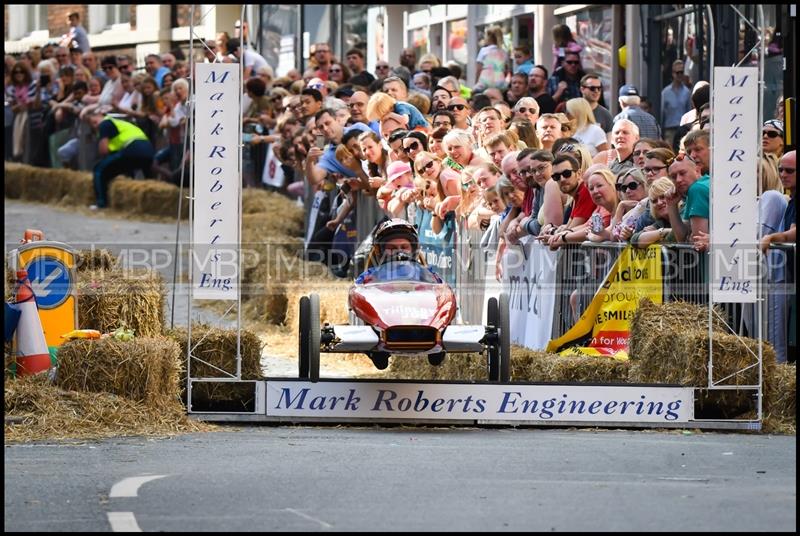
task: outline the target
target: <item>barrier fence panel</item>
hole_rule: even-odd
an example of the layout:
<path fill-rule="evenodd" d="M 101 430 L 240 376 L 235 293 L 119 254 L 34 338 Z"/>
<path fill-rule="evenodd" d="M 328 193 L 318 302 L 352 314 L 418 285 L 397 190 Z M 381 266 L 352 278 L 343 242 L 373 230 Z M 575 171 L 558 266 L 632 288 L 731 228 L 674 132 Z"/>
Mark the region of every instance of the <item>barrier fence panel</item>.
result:
<path fill-rule="evenodd" d="M 478 229 L 468 230 L 463 221 L 457 228 L 454 252 L 454 262 L 456 270 L 456 292 L 462 321 L 467 324 L 482 324 L 484 304 L 487 284 L 484 279 L 487 265 L 487 255 L 480 245 L 483 232 Z"/>

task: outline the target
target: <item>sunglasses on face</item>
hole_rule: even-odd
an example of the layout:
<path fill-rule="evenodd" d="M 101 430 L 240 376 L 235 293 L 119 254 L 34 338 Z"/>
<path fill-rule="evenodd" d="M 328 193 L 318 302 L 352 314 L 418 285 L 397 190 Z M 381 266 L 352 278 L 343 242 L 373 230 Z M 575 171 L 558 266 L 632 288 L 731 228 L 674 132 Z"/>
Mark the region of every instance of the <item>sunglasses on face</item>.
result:
<path fill-rule="evenodd" d="M 649 174 L 654 174 L 661 170 L 666 169 L 667 166 L 659 166 L 655 167 L 644 167 L 643 170 L 646 174 L 651 175 Z"/>
<path fill-rule="evenodd" d="M 433 165 L 434 165 L 434 161 L 429 161 L 429 162 L 423 165 L 418 168 L 418 173 L 423 173 L 427 172 L 432 169 Z"/>
<path fill-rule="evenodd" d="M 111 70 L 115 68 L 116 67 L 112 65 L 108 65 L 101 68 L 105 71 Z"/>
<path fill-rule="evenodd" d="M 763 130 L 762 133 L 762 137 L 765 136 L 769 137 L 769 138 L 773 139 L 780 136 L 780 134 L 778 131 L 770 130 Z"/>
<path fill-rule="evenodd" d="M 524 113 L 529 113 L 533 114 L 538 113 L 538 110 L 531 108 L 521 107 L 516 111 L 519 113 L 526 114 Z"/>
<path fill-rule="evenodd" d="M 637 150 L 632 153 L 634 157 L 635 156 L 644 156 L 650 150 Z"/>
<path fill-rule="evenodd" d="M 454 105 L 449 105 L 447 106 L 447 110 L 452 111 L 458 110 L 459 111 L 466 109 L 466 105 L 460 104 L 452 104 Z"/>
<path fill-rule="evenodd" d="M 632 191 L 638 189 L 639 185 L 639 183 L 635 182 L 630 182 L 632 183 L 624 184 L 617 184 L 615 189 L 619 192 L 624 193 L 627 191 Z"/>
<path fill-rule="evenodd" d="M 343 71 L 340 69 L 329 69 L 329 72 L 332 73 L 339 73 Z"/>
<path fill-rule="evenodd" d="M 562 177 L 566 179 L 569 179 L 573 174 L 576 170 L 568 169 L 562 172 L 553 172 L 551 176 L 553 180 L 557 182 L 561 180 Z"/>
<path fill-rule="evenodd" d="M 376 65 L 376 70 L 383 70 L 391 68 L 387 65 L 378 65 L 377 67 Z"/>
<path fill-rule="evenodd" d="M 796 172 L 796 168 L 782 167 L 778 167 L 779 174 L 780 173 L 792 174 Z"/>
<path fill-rule="evenodd" d="M 673 71 L 673 74 L 678 75 L 683 75 L 684 71 L 682 70 L 678 71 Z"/>
<path fill-rule="evenodd" d="M 602 87 L 603 86 L 590 86 L 584 85 L 583 88 L 588 90 L 591 91 L 601 91 Z"/>
<path fill-rule="evenodd" d="M 417 141 L 411 143 L 408 147 L 403 147 L 403 151 L 407 154 L 411 153 L 413 151 L 417 150 L 420 146 L 419 142 L 415 142 Z"/>

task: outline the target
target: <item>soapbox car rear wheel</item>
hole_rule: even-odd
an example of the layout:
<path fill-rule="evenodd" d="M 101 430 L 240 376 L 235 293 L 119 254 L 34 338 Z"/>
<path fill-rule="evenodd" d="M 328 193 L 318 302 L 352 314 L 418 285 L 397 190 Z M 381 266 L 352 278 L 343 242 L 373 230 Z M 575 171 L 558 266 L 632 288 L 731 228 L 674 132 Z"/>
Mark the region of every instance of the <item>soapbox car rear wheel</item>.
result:
<path fill-rule="evenodd" d="M 487 326 L 495 329 L 497 336 L 490 342 L 488 350 L 489 381 L 505 383 L 510 380 L 510 332 L 509 309 L 509 301 L 507 293 L 501 293 L 499 298 L 489 298 L 487 310 Z"/>
<path fill-rule="evenodd" d="M 315 294 L 301 297 L 299 304 L 299 377 L 315 382 L 319 380 L 321 336 L 319 295 Z"/>

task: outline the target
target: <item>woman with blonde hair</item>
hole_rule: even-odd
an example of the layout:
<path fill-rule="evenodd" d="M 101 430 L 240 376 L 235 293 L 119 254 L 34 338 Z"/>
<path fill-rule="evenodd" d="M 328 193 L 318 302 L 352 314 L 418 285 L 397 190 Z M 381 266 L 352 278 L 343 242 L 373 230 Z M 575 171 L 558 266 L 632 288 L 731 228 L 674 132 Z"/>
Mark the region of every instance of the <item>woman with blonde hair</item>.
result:
<path fill-rule="evenodd" d="M 574 130 L 573 137 L 588 148 L 590 154 L 593 158 L 598 152 L 609 149 L 609 145 L 605 134 L 601 127 L 597 125 L 590 103 L 585 99 L 581 97 L 568 100 L 566 104 L 566 111 L 572 119 Z"/>
<path fill-rule="evenodd" d="M 521 97 L 515 104 L 513 108 L 513 119 L 524 118 L 528 120 L 535 125 L 540 115 L 540 106 L 534 97 Z"/>
<path fill-rule="evenodd" d="M 433 68 L 437 68 L 441 66 L 440 60 L 435 54 L 431 53 L 427 53 L 422 55 L 418 62 L 418 70 L 420 71 L 429 73 Z"/>
<path fill-rule="evenodd" d="M 655 243 L 670 242 L 675 242 L 675 238 L 671 230 L 669 220 L 669 206 L 668 201 L 675 193 L 675 185 L 668 177 L 659 177 L 652 182 L 648 191 L 648 197 L 650 209 L 650 213 L 653 223 L 641 229 L 630 237 L 630 242 L 634 247 L 643 248 Z"/>
<path fill-rule="evenodd" d="M 537 149 L 542 149 L 541 144 L 536 133 L 535 124 L 525 118 L 515 118 L 511 123 L 508 132 L 512 132 L 516 134 L 521 142 L 525 144 L 526 148 Z"/>
<path fill-rule="evenodd" d="M 436 214 L 440 214 L 440 210 L 447 212 L 455 209 L 458 205 L 461 199 L 461 174 L 444 165 L 439 157 L 432 153 L 427 151 L 419 152 L 414 160 L 414 165 L 417 176 L 426 179 L 438 181 L 442 194 L 441 204 L 431 209 Z"/>
<path fill-rule="evenodd" d="M 615 213 L 619 200 L 616 188 L 616 178 L 613 172 L 607 167 L 602 167 L 593 171 L 588 178 L 587 187 L 596 207 L 589 219 L 584 225 L 587 239 L 594 242 L 599 242 L 611 240 L 611 216 Z"/>

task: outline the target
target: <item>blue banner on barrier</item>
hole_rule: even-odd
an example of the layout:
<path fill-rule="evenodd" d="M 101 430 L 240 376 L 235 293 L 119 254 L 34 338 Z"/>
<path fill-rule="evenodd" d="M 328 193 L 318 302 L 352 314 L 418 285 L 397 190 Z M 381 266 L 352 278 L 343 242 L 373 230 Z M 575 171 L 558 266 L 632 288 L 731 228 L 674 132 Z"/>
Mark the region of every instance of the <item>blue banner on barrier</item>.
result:
<path fill-rule="evenodd" d="M 428 266 L 439 275 L 448 285 L 455 286 L 456 272 L 453 260 L 454 258 L 453 243 L 456 228 L 454 212 L 447 213 L 441 232 L 435 233 L 431 226 L 433 215 L 429 210 L 418 209 L 416 219 L 420 240 L 420 250 L 423 255 Z"/>

